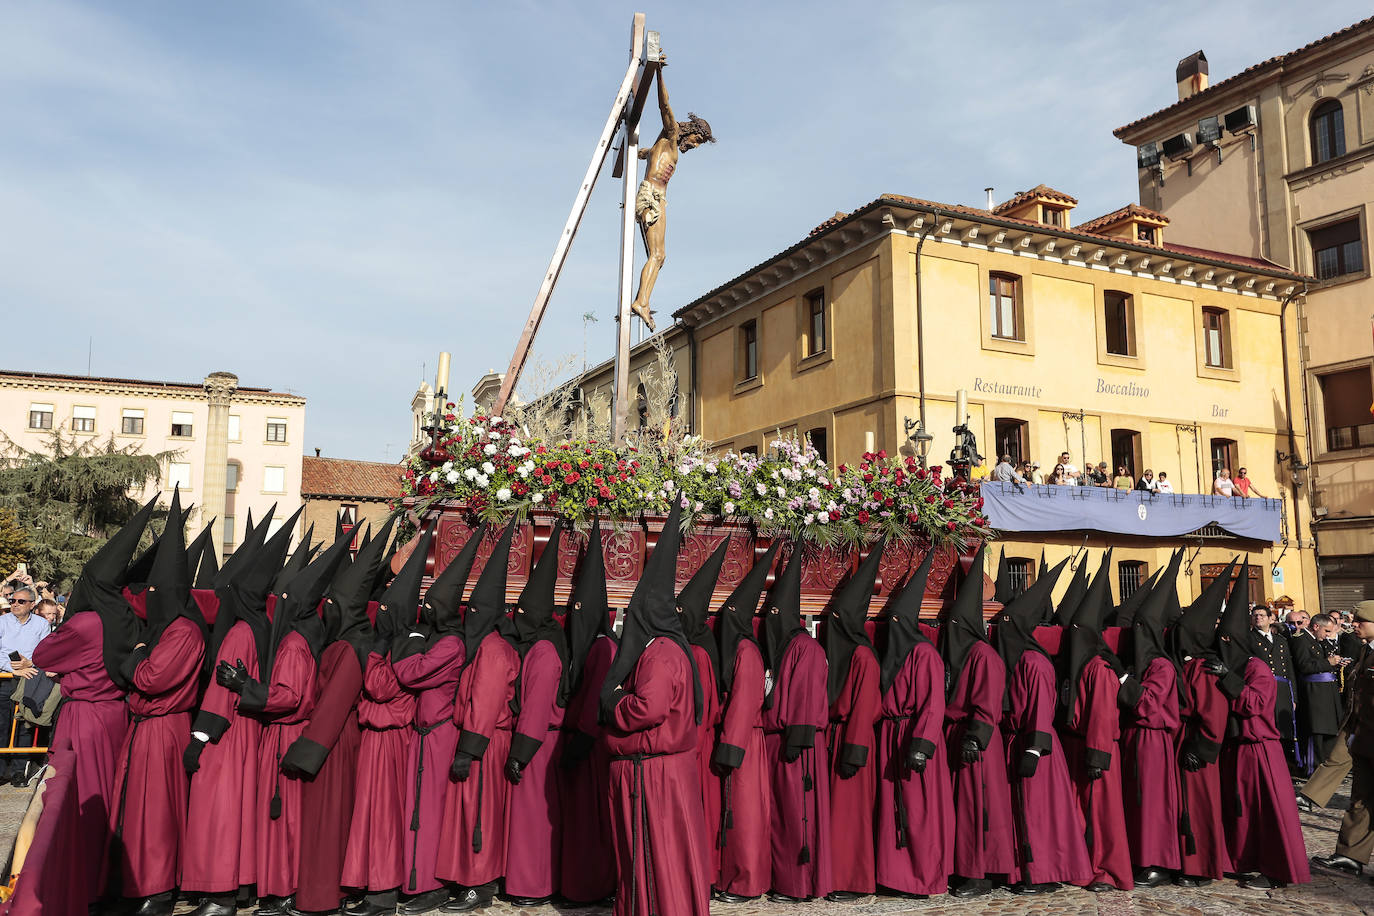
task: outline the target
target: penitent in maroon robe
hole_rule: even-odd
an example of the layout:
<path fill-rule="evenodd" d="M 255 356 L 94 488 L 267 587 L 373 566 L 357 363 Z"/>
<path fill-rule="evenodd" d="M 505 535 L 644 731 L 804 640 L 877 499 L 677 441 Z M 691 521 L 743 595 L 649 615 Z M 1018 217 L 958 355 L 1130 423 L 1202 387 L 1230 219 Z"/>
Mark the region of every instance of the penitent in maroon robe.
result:
<path fill-rule="evenodd" d="M 239 712 L 239 695 L 222 686 L 212 677 L 207 687 L 194 725 L 211 739 L 200 755 L 199 769 L 191 778 L 180 886 L 183 891 L 215 895 L 229 894 L 256 883 L 258 760 L 262 725 L 258 718 Z M 258 652 L 252 628 L 246 621 L 238 621 L 228 630 L 216 656 L 216 664 L 244 662 L 249 678 L 258 679 Z"/>
<path fill-rule="evenodd" d="M 1004 746 L 998 725 L 1001 719 L 1007 672 L 1003 660 L 988 642 L 978 641 L 971 646 L 946 705 L 945 741 L 954 779 L 954 874 L 974 880 L 995 874 L 1013 874 L 1016 870 L 1010 789 L 1007 777 Z M 962 763 L 961 746 L 965 737 L 973 737 L 983 749 L 980 759 L 969 764 Z"/>
<path fill-rule="evenodd" d="M 465 643 L 456 635 L 446 635 L 434 641 L 425 652 L 396 660 L 392 666 L 399 684 L 416 695 L 414 730 L 410 733 L 405 762 L 405 837 L 402 851 L 405 877 L 400 890 L 407 895 L 415 895 L 436 890 L 440 887 L 436 866 L 445 797 L 457 739 L 457 728 L 453 719 L 453 702 L 465 655 Z"/>
<path fill-rule="evenodd" d="M 667 638 L 652 639 L 640 656 L 606 727 L 605 738 L 611 758 L 610 785 L 612 839 L 620 869 L 613 916 L 709 916 L 709 856 L 701 841 L 705 835 L 701 805 L 696 749 L 697 733 L 691 665 L 681 647 Z"/>
<path fill-rule="evenodd" d="M 1293 792 L 1274 713 L 1277 695 L 1276 681 L 1269 666 L 1259 657 L 1250 657 L 1244 670 L 1244 687 L 1231 703 L 1231 710 L 1239 731 L 1224 747 L 1221 760 L 1229 853 L 1236 873 L 1258 872 L 1273 881 L 1288 884 L 1310 882 L 1310 871 Z"/>
<path fill-rule="evenodd" d="M 408 811 L 405 805 L 407 775 L 406 764 L 417 697 L 401 687 L 389 657 L 373 652 L 369 655 L 357 712 L 361 735 L 357 763 L 358 781 L 342 875 L 342 885 L 376 893 L 400 888 L 406 878 L 405 857 Z"/>
<path fill-rule="evenodd" d="M 1079 815 L 1063 749 L 1054 730 L 1054 717 L 1057 706 L 1056 674 L 1051 660 L 1039 651 L 1026 651 L 1021 655 L 1007 685 L 1010 709 L 1005 718 L 1011 784 L 1018 817 L 1014 823 L 1018 866 L 1022 881 L 1035 884 L 1055 882 L 1086 886 L 1093 876 L 1085 843 L 1084 822 Z M 1041 751 L 1033 776 L 1022 776 L 1020 770 L 1023 753 L 1031 747 Z"/>
<path fill-rule="evenodd" d="M 518 850 L 517 854 L 509 856 L 505 872 L 505 889 L 508 896 L 530 898 L 548 897 L 558 891 L 559 865 L 562 834 L 560 787 L 556 767 L 560 732 L 565 712 L 556 702 L 563 673 L 563 663 L 553 643 L 545 638 L 530 647 L 521 664 L 520 712 L 515 722 L 512 743 L 513 753 L 517 744 L 537 748 L 524 766 L 521 781 L 510 788 L 507 828 L 507 847 Z"/>
<path fill-rule="evenodd" d="M 945 667 L 937 649 L 930 642 L 922 642 L 910 652 L 882 700 L 877 752 L 879 773 L 875 840 L 877 885 L 904 893 L 926 895 L 945 894 L 949 875 L 954 871 L 953 844 L 955 819 L 950 768 L 946 764 L 944 728 L 945 708 Z M 928 758 L 924 771 L 917 773 L 907 768 L 907 750 L 914 745 Z"/>
<path fill-rule="evenodd" d="M 833 890 L 829 788 L 822 734 L 829 718 L 827 690 L 827 662 L 823 647 L 804 631 L 792 638 L 773 677 L 772 703 L 763 713 L 772 789 L 771 832 L 773 890 L 784 895 L 799 898 L 822 897 Z M 812 740 L 823 742 L 821 747 L 807 746 L 795 761 L 784 760 L 785 733 L 790 729 L 811 734 Z"/>
<path fill-rule="evenodd" d="M 1149 663 L 1140 679 L 1141 693 L 1137 704 L 1123 716 L 1124 728 L 1122 751 L 1128 767 L 1128 776 L 1125 781 L 1127 828 L 1132 850 L 1132 859 L 1138 866 L 1177 870 L 1181 862 L 1179 838 L 1179 783 L 1176 753 L 1176 737 L 1180 724 L 1176 669 L 1169 659 L 1157 656 Z"/>
<path fill-rule="evenodd" d="M 1196 772 L 1181 768 L 1181 798 L 1191 836 L 1193 852 L 1189 852 L 1187 835 L 1182 838 L 1181 871 L 1188 876 L 1218 879 L 1232 871 L 1222 819 L 1222 797 L 1220 767 L 1218 761 L 1226 731 L 1230 703 L 1218 688 L 1216 677 L 1206 670 L 1204 658 L 1189 658 L 1184 665 L 1185 692 L 1180 735 L 1180 753 L 1189 752 L 1196 754 L 1204 765 Z"/>
<path fill-rule="evenodd" d="M 702 844 L 708 855 L 708 873 L 713 876 L 719 871 L 719 851 L 715 842 L 721 815 L 720 781 L 712 767 L 711 759 L 714 751 L 716 729 L 721 715 L 720 699 L 717 690 L 717 673 L 710 654 L 700 646 L 691 644 L 703 702 L 701 721 L 698 725 L 697 749 L 699 778 L 702 794 L 703 828 Z"/>
<path fill-rule="evenodd" d="M 198 624 L 181 616 L 168 625 L 147 657 L 137 652 L 122 670 L 133 685 L 127 700 L 133 720 L 120 753 L 116 775 L 118 796 L 111 823 L 120 870 L 119 891 L 123 897 L 144 898 L 174 890 L 180 881 L 179 859 L 188 804 L 188 779 L 181 757 L 190 739 L 190 711 L 195 707 L 204 655 L 204 637 Z"/>
<path fill-rule="evenodd" d="M 93 902 L 103 893 L 109 834 L 109 818 L 114 802 L 116 759 L 128 726 L 124 695 L 111 679 L 103 660 L 103 623 L 95 611 L 77 612 L 35 647 L 31 659 L 36 668 L 59 674 L 63 701 L 52 739 L 51 752 L 72 751 L 75 759 L 74 784 L 79 811 L 81 845 L 64 851 L 74 862 L 73 876 L 86 884 L 73 898 Z"/>
<path fill-rule="evenodd" d="M 586 660 L 581 683 L 569 702 L 563 722 L 568 733 L 561 770 L 563 807 L 561 822 L 562 835 L 560 860 L 562 896 L 576 903 L 592 903 L 610 896 L 615 892 L 616 872 L 615 854 L 611 839 L 609 788 L 610 763 L 598 718 L 600 691 L 616 651 L 615 641 L 601 635 L 594 642 Z M 578 754 L 569 756 L 569 748 L 578 745 Z"/>
<path fill-rule="evenodd" d="M 1119 746 L 1120 718 L 1117 702 L 1120 682 L 1112 667 L 1099 656 L 1088 661 L 1080 674 L 1074 707 L 1061 734 L 1070 774 L 1075 786 L 1079 813 L 1085 825 L 1085 837 L 1092 873 L 1091 883 L 1109 884 L 1123 890 L 1134 888 L 1131 854 L 1126 828 L 1121 772 L 1122 764 Z M 1088 772 L 1090 766 L 1102 772 L 1098 779 L 1090 779 Z"/>
<path fill-rule="evenodd" d="M 302 781 L 281 773 L 279 761 L 302 731 L 314 705 L 316 674 L 316 662 L 305 639 L 293 630 L 283 638 L 277 649 L 269 683 L 261 684 L 251 695 L 247 689 L 239 704 L 240 710 L 259 716 L 266 724 L 259 744 L 256 850 L 257 892 L 260 897 L 287 897 L 295 892 L 302 844 L 301 797 Z"/>
<path fill-rule="evenodd" d="M 717 754 L 727 754 L 735 767 L 718 780 L 722 810 L 728 805 L 728 820 L 707 825 L 708 832 L 718 849 L 718 865 L 715 886 L 720 891 L 746 897 L 757 897 L 769 890 L 771 883 L 771 853 L 768 834 L 771 814 L 771 791 L 763 725 L 765 678 L 762 655 L 757 643 L 746 639 L 737 644 L 731 689 L 724 702 Z"/>
<path fill-rule="evenodd" d="M 874 746 L 881 702 L 880 669 L 873 649 L 860 645 L 853 652 L 846 681 L 829 711 L 828 739 L 830 756 L 830 816 L 833 889 L 869 895 L 875 891 L 875 869 L 873 815 L 878 781 L 878 761 Z M 837 770 L 842 761 L 858 764 L 858 772 L 847 780 Z"/>
<path fill-rule="evenodd" d="M 363 685 L 363 674 L 356 649 L 347 641 L 335 641 L 325 648 L 319 663 L 315 701 L 304 728 L 282 762 L 304 772 L 301 800 L 301 832 L 310 839 L 301 846 L 296 884 L 295 908 L 302 912 L 335 911 L 343 899 L 342 874 L 354 801 L 360 737 L 356 707 Z"/>
<path fill-rule="evenodd" d="M 469 777 L 463 781 L 450 780 L 445 796 L 436 865 L 436 876 L 466 888 L 480 887 L 504 876 L 507 864 L 507 821 L 510 783 L 504 777 L 504 766 L 510 746 L 514 718 L 510 706 L 520 667 L 519 655 L 504 637 L 495 631 L 484 636 L 470 664 L 462 670 L 452 714 L 459 729 L 456 751 L 474 757 Z"/>

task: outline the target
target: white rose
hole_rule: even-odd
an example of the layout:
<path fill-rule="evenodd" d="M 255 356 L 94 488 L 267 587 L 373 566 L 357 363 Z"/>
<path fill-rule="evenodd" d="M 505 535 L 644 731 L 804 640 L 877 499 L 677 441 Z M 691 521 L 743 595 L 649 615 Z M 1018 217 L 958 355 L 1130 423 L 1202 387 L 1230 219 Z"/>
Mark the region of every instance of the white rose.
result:
<path fill-rule="evenodd" d="M 496 498 L 500 501 L 504 502 L 509 500 L 511 496 L 511 491 L 507 488 L 502 488 L 496 492 Z"/>
<path fill-rule="evenodd" d="M 542 493 L 534 493 L 531 497 L 531 501 L 536 504 L 541 503 L 544 498 Z"/>

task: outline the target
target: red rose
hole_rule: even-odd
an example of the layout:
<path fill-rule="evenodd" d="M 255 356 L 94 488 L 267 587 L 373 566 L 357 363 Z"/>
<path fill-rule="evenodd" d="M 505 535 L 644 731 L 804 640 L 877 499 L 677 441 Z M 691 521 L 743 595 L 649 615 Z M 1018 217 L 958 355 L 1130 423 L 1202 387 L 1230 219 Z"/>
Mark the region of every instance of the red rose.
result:
<path fill-rule="evenodd" d="M 882 500 L 884 497 L 882 491 L 878 490 L 874 490 L 872 493 L 872 499 L 877 500 Z"/>
<path fill-rule="evenodd" d="M 947 521 L 946 526 L 947 530 L 952 531 L 956 530 L 956 522 L 952 521 Z"/>
<path fill-rule="evenodd" d="M 911 511 L 908 516 L 908 522 L 914 525 L 919 522 L 919 515 L 916 511 Z"/>
<path fill-rule="evenodd" d="M 828 513 L 830 521 L 837 521 L 841 518 L 841 513 L 837 510 Z"/>
<path fill-rule="evenodd" d="M 946 509 L 952 509 L 954 506 L 953 500 L 948 498 L 943 501 L 943 507 Z"/>
<path fill-rule="evenodd" d="M 611 496 L 610 489 L 603 487 L 599 489 L 599 494 L 601 498 L 605 499 L 609 499 Z"/>
<path fill-rule="evenodd" d="M 581 475 L 578 472 L 574 471 L 567 474 L 564 479 L 564 482 L 570 485 L 574 485 L 581 479 Z"/>
<path fill-rule="evenodd" d="M 587 469 L 590 467 L 590 463 L 587 459 L 583 459 L 579 461 L 578 466 L 583 469 Z"/>
<path fill-rule="evenodd" d="M 877 452 L 877 458 L 880 460 L 886 460 L 888 456 L 886 450 L 884 449 Z"/>
<path fill-rule="evenodd" d="M 863 473 L 863 480 L 867 483 L 872 482 L 874 476 L 870 473 Z"/>
<path fill-rule="evenodd" d="M 927 504 L 935 504 L 939 498 L 934 494 L 930 494 L 926 496 L 925 500 Z"/>
<path fill-rule="evenodd" d="M 884 507 L 891 508 L 894 504 L 894 500 L 890 497 L 883 500 Z"/>
<path fill-rule="evenodd" d="M 929 476 L 928 471 L 922 468 L 919 468 L 914 471 L 914 476 L 919 480 L 925 480 Z"/>
<path fill-rule="evenodd" d="M 857 519 L 860 524 L 868 524 L 870 517 L 868 511 L 861 510 L 857 515 Z"/>
<path fill-rule="evenodd" d="M 594 470 L 600 471 L 604 469 L 604 463 L 598 462 L 593 465 Z"/>

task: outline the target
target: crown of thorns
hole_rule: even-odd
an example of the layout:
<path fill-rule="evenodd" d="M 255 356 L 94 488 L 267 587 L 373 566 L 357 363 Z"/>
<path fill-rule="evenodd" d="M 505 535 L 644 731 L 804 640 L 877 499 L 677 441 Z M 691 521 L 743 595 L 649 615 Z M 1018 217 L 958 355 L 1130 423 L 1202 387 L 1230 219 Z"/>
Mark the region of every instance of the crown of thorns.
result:
<path fill-rule="evenodd" d="M 680 122 L 680 133 L 684 136 L 697 136 L 704 142 L 716 143 L 716 139 L 713 135 L 709 123 L 692 112 L 688 112 L 688 121 Z"/>

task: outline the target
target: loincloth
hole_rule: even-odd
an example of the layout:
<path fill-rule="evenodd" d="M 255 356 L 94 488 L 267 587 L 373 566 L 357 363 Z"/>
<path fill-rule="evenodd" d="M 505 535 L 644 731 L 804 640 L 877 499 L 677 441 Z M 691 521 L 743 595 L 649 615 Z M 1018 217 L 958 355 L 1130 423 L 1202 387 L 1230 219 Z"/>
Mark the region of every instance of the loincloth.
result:
<path fill-rule="evenodd" d="M 635 202 L 635 215 L 637 220 L 646 227 L 654 225 L 662 216 L 665 197 L 664 191 L 660 186 L 648 179 L 644 179 L 638 189 Z"/>

